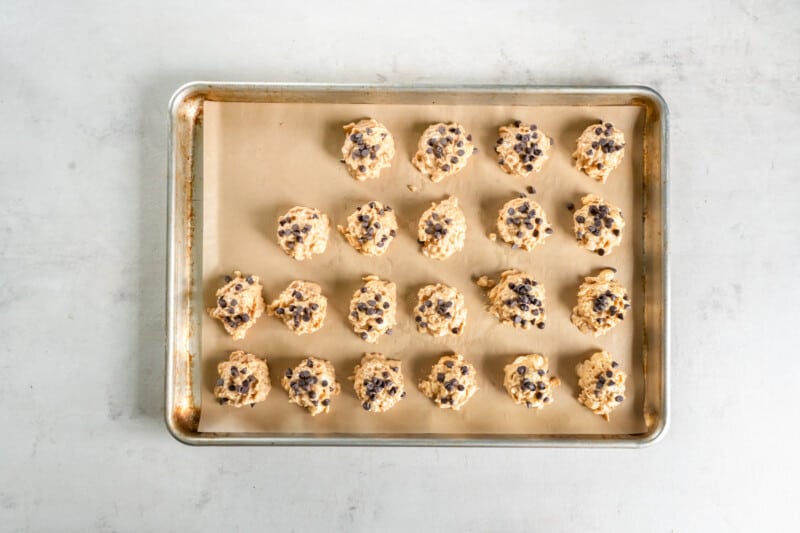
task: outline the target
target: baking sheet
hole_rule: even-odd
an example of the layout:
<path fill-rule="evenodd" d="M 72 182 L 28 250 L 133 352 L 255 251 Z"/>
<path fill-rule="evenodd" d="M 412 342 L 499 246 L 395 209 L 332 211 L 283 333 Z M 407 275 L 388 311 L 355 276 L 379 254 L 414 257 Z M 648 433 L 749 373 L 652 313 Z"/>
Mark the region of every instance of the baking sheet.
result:
<path fill-rule="evenodd" d="M 209 307 L 224 275 L 235 269 L 260 275 L 269 302 L 294 278 L 319 282 L 330 301 L 325 327 L 315 334 L 297 337 L 274 317 L 262 316 L 243 341 L 232 341 L 215 320 L 202 317 L 202 402 L 199 432 L 251 432 L 296 435 L 482 435 L 631 434 L 645 431 L 643 374 L 642 229 L 642 143 L 644 111 L 640 106 L 590 107 L 463 105 L 422 105 L 239 103 L 204 102 L 203 167 L 203 299 Z M 309 261 L 297 262 L 282 253 L 275 240 L 276 217 L 296 204 L 316 207 L 329 214 L 335 227 L 358 205 L 374 198 L 395 207 L 400 231 L 388 252 L 380 258 L 362 257 L 333 229 L 327 252 Z M 506 268 L 518 268 L 530 273 L 546 287 L 547 329 L 523 331 L 503 325 L 485 311 L 485 295 L 473 280 L 484 273 L 496 278 Z M 568 320 L 582 278 L 608 266 L 616 267 L 619 281 L 628 288 L 634 306 L 624 322 L 598 340 L 579 332 Z M 431 185 L 409 162 L 420 134 L 431 122 L 459 121 L 471 132 L 480 151 L 460 174 Z M 344 123 L 371 116 L 385 124 L 395 136 L 397 156 L 379 180 L 361 183 L 352 179 L 339 162 Z M 269 360 L 273 389 L 266 401 L 249 410 L 218 406 L 212 392 L 217 366 L 234 349 L 244 349 Z M 347 320 L 349 299 L 367 273 L 397 282 L 400 307 L 394 334 L 371 346 L 354 335 Z M 409 395 L 390 411 L 381 415 L 362 411 L 347 378 L 365 351 L 378 351 L 402 361 Z M 577 403 L 575 365 L 599 349 L 609 350 L 629 374 L 627 398 L 607 422 Z M 488 239 L 499 207 L 530 184 L 537 189 L 534 199 L 543 206 L 555 230 L 545 246 L 528 253 Z M 329 414 L 312 417 L 288 400 L 278 381 L 284 370 L 309 353 L 332 360 L 343 387 Z M 542 173 L 523 179 L 506 175 L 495 162 L 493 148 L 498 126 L 517 119 L 536 123 L 556 141 Z M 599 194 L 622 209 L 627 223 L 622 246 L 603 258 L 579 248 L 572 237 L 569 201 L 579 207 L 581 195 L 588 193 Z M 438 409 L 416 389 L 416 384 L 440 355 L 454 350 L 463 353 L 478 369 L 481 389 L 461 412 Z M 466 249 L 444 262 L 433 261 L 419 254 L 415 227 L 419 216 L 430 204 L 452 194 L 458 197 L 468 219 Z M 416 332 L 411 314 L 419 287 L 436 281 L 452 285 L 464 292 L 469 314 L 464 336 L 434 339 Z M 552 405 L 539 412 L 513 404 L 502 386 L 502 367 L 520 353 L 541 352 L 550 358 L 551 370 L 563 380 Z M 582 129 L 599 118 L 613 122 L 626 133 L 626 157 L 604 185 L 574 170 L 570 154 Z"/>

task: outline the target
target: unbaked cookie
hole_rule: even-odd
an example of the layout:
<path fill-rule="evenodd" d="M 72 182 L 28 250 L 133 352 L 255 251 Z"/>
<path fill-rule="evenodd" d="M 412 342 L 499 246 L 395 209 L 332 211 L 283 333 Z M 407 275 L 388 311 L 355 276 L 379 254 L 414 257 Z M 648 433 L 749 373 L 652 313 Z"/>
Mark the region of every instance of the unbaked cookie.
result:
<path fill-rule="evenodd" d="M 576 366 L 576 371 L 578 375 L 580 391 L 578 397 L 579 402 L 608 421 L 612 410 L 623 402 L 625 398 L 625 382 L 627 378 L 626 374 L 619 369 L 619 364 L 613 360 L 611 355 L 605 351 L 594 353 L 591 358 Z"/>
<path fill-rule="evenodd" d="M 588 276 L 579 288 L 577 299 L 577 305 L 572 309 L 571 322 L 581 331 L 585 333 L 591 333 L 594 337 L 598 337 L 606 333 L 624 319 L 624 315 L 630 307 L 629 297 L 626 289 L 614 280 L 614 269 L 603 269 L 596 277 Z"/>
<path fill-rule="evenodd" d="M 378 178 L 382 169 L 390 167 L 395 151 L 393 136 L 384 125 L 372 119 L 367 119 L 354 123 L 349 123 L 343 127 L 346 135 L 345 141 L 342 150 L 342 160 L 351 176 L 359 181 Z"/>
<path fill-rule="evenodd" d="M 527 176 L 532 172 L 540 172 L 544 163 L 549 157 L 549 151 L 552 145 L 552 139 L 539 129 L 536 124 L 524 124 L 518 120 L 510 124 L 499 128 L 495 149 L 498 163 L 506 173 L 521 177 Z"/>
<path fill-rule="evenodd" d="M 465 215 L 459 206 L 457 197 L 451 196 L 438 203 L 433 203 L 431 207 L 421 215 L 418 225 L 418 241 L 422 247 L 422 252 L 425 256 L 439 260 L 444 260 L 463 249 L 467 230 Z"/>
<path fill-rule="evenodd" d="M 415 320 L 418 331 L 436 337 L 451 335 L 460 336 L 463 332 L 467 317 L 467 311 L 463 294 L 455 288 L 441 284 L 423 286 L 418 292 L 418 302 L 415 312 Z"/>
<path fill-rule="evenodd" d="M 573 155 L 576 168 L 582 171 L 588 176 L 602 183 L 606 181 L 610 173 L 621 164 L 624 154 L 625 141 L 624 134 L 609 122 L 601 122 L 587 127 L 577 140 L 577 147 Z"/>
<path fill-rule="evenodd" d="M 248 329 L 254 325 L 256 321 L 264 312 L 265 304 L 262 294 L 262 288 L 258 276 L 252 275 L 244 277 L 239 271 L 235 271 L 232 276 L 225 276 L 225 285 L 216 291 L 216 306 L 208 309 L 210 316 L 219 320 L 234 340 L 244 339 Z"/>
<path fill-rule="evenodd" d="M 307 409 L 312 416 L 329 412 L 332 398 L 340 393 L 340 384 L 336 381 L 334 367 L 330 361 L 309 356 L 293 369 L 287 369 L 281 381 L 283 387 L 288 393 L 290 402 Z"/>
<path fill-rule="evenodd" d="M 488 310 L 503 323 L 527 330 L 533 327 L 540 329 L 545 329 L 545 311 L 544 307 L 545 291 L 543 285 L 534 280 L 532 276 L 521 271 L 513 269 L 503 272 L 499 281 L 495 283 L 486 276 L 481 276 L 476 283 L 483 288 L 491 288 L 488 292 L 489 305 Z"/>
<path fill-rule="evenodd" d="M 573 217 L 574 223 L 573 228 L 576 239 L 581 246 L 602 256 L 609 254 L 615 246 L 619 245 L 621 241 L 621 233 L 625 223 L 621 210 L 596 195 L 589 194 L 582 198 L 583 206 L 574 213 Z"/>
<path fill-rule="evenodd" d="M 323 325 L 327 309 L 327 298 L 322 295 L 320 286 L 312 282 L 295 280 L 268 306 L 268 313 L 281 319 L 289 329 L 298 335 L 312 333 L 320 329 Z"/>
<path fill-rule="evenodd" d="M 362 254 L 369 256 L 379 256 L 385 253 L 397 234 L 397 223 L 395 214 L 392 208 L 377 201 L 370 201 L 356 209 L 347 219 L 347 227 L 339 225 L 338 229 L 352 247 Z"/>
<path fill-rule="evenodd" d="M 230 354 L 228 361 L 223 362 L 218 365 L 219 377 L 215 385 L 214 394 L 220 405 L 229 405 L 235 407 L 252 406 L 265 400 L 271 390 L 271 386 L 268 368 L 266 361 L 243 351 L 235 351 Z"/>
<path fill-rule="evenodd" d="M 432 400 L 441 408 L 448 408 L 459 411 L 479 389 L 477 381 L 477 374 L 474 366 L 464 360 L 462 354 L 443 355 L 431 369 L 430 374 L 419 382 L 419 389 L 427 397 Z"/>
<path fill-rule="evenodd" d="M 512 363 L 504 367 L 505 376 L 504 385 L 508 393 L 515 403 L 531 408 L 540 409 L 553 402 L 553 388 L 561 384 L 559 378 L 548 375 L 549 365 L 547 358 L 539 354 L 519 355 Z"/>
<path fill-rule="evenodd" d="M 426 129 L 419 140 L 417 152 L 412 160 L 412 164 L 422 173 L 428 176 L 431 181 L 435 183 L 439 182 L 446 177 L 457 173 L 465 167 L 470 156 L 477 151 L 472 142 L 472 135 L 467 133 L 462 125 L 452 122 L 433 124 Z"/>
<path fill-rule="evenodd" d="M 396 324 L 396 286 L 393 282 L 382 280 L 376 276 L 370 275 L 363 278 L 365 284 L 354 293 L 350 303 L 350 309 L 349 320 L 353 327 L 355 333 L 362 339 L 371 343 L 376 343 L 381 335 L 391 335 L 392 329 Z"/>
<path fill-rule="evenodd" d="M 511 245 L 512 249 L 520 249 L 531 252 L 538 244 L 543 244 L 545 239 L 552 234 L 553 230 L 547 219 L 545 212 L 539 204 L 522 194 L 520 197 L 510 200 L 500 209 L 497 219 L 498 233 L 505 242 Z"/>
<path fill-rule="evenodd" d="M 292 208 L 285 214 L 279 217 L 277 235 L 279 244 L 286 254 L 297 260 L 303 260 L 324 252 L 328 241 L 330 225 L 329 217 L 316 209 L 305 207 L 297 206 Z"/>
<path fill-rule="evenodd" d="M 381 413 L 393 408 L 406 394 L 404 387 L 404 379 L 401 369 L 401 364 L 399 360 L 386 359 L 384 355 L 379 353 L 366 353 L 354 370 L 353 376 L 355 393 L 363 409 L 370 412 Z"/>

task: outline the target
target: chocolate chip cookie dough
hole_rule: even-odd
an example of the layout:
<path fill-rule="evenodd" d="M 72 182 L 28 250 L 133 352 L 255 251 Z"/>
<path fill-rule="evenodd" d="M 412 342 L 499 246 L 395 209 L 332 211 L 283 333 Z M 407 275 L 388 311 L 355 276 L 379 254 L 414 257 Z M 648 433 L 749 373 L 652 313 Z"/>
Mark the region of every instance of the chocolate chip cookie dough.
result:
<path fill-rule="evenodd" d="M 443 356 L 432 367 L 429 375 L 420 381 L 418 386 L 421 392 L 441 408 L 447 408 L 459 411 L 479 389 L 476 370 L 473 365 L 465 361 L 462 355 L 456 353 Z"/>
<path fill-rule="evenodd" d="M 544 306 L 545 288 L 530 275 L 515 269 L 502 272 L 499 282 L 495 282 L 486 276 L 478 277 L 477 284 L 482 287 L 490 289 L 487 294 L 489 301 L 488 311 L 499 319 L 502 323 L 526 330 L 535 327 L 539 329 L 545 329 L 545 311 Z"/>
<path fill-rule="evenodd" d="M 431 207 L 421 215 L 418 225 L 418 241 L 421 245 L 422 252 L 425 256 L 439 260 L 444 260 L 463 249 L 467 230 L 465 215 L 459 206 L 457 197 L 451 196 L 438 203 L 433 203 Z"/>
<path fill-rule="evenodd" d="M 578 397 L 578 401 L 597 414 L 608 420 L 611 412 L 625 400 L 625 382 L 627 378 L 626 374 L 620 370 L 618 363 L 613 360 L 611 355 L 605 351 L 594 353 L 591 358 L 576 366 L 576 371 L 578 375 L 580 391 Z"/>
<path fill-rule="evenodd" d="M 495 149 L 497 156 L 497 162 L 506 173 L 520 177 L 525 177 L 534 172 L 540 172 L 543 165 L 549 157 L 549 151 L 552 145 L 552 139 L 539 129 L 536 124 L 525 124 L 518 120 L 510 124 L 499 128 Z"/>
<path fill-rule="evenodd" d="M 340 384 L 336 381 L 334 368 L 330 361 L 310 356 L 293 369 L 287 369 L 281 381 L 283 387 L 288 393 L 290 403 L 294 403 L 308 410 L 312 416 L 329 412 L 332 398 L 340 393 Z"/>
<path fill-rule="evenodd" d="M 248 329 L 254 325 L 256 321 L 264 312 L 265 304 L 262 294 L 262 288 L 258 276 L 252 275 L 244 277 L 239 271 L 235 271 L 232 276 L 225 276 L 225 285 L 216 291 L 216 306 L 207 310 L 212 318 L 218 319 L 234 340 L 239 340 L 244 338 Z"/>
<path fill-rule="evenodd" d="M 463 332 L 467 317 L 467 311 L 463 294 L 455 288 L 441 284 L 423 286 L 418 292 L 418 303 L 415 309 L 415 320 L 418 331 L 436 337 L 451 335 L 460 336 Z"/>
<path fill-rule="evenodd" d="M 391 335 L 392 329 L 396 324 L 396 286 L 393 282 L 382 280 L 376 276 L 369 275 L 363 278 L 364 284 L 354 293 L 350 303 L 350 310 L 349 319 L 354 331 L 361 339 L 374 344 L 383 335 Z"/>
<path fill-rule="evenodd" d="M 266 399 L 271 389 L 270 378 L 266 361 L 243 351 L 235 351 L 230 354 L 228 361 L 223 362 L 218 365 L 219 376 L 214 387 L 214 394 L 220 405 L 229 405 L 235 407 L 250 406 L 252 407 Z"/>
<path fill-rule="evenodd" d="M 553 402 L 553 388 L 561 384 L 559 378 L 548 375 L 549 365 L 547 358 L 540 354 L 519 355 L 512 363 L 504 367 L 505 376 L 504 383 L 506 390 L 515 403 L 530 408 L 540 409 Z"/>
<path fill-rule="evenodd" d="M 300 261 L 310 258 L 314 255 L 323 253 L 327 247 L 330 225 L 329 217 L 316 209 L 299 206 L 291 208 L 286 214 L 279 217 L 277 233 L 278 243 L 286 254 Z"/>
<path fill-rule="evenodd" d="M 435 183 L 439 182 L 448 176 L 454 175 L 465 167 L 470 156 L 477 151 L 472 142 L 472 135 L 467 133 L 463 126 L 454 122 L 433 124 L 425 130 L 418 142 L 418 149 L 411 163 L 422 173 Z"/>
<path fill-rule="evenodd" d="M 366 353 L 355 368 L 353 377 L 355 393 L 363 409 L 370 412 L 379 413 L 387 411 L 396 405 L 406 394 L 404 387 L 404 379 L 401 369 L 401 363 L 397 360 L 388 359 L 381 353 Z"/>
<path fill-rule="evenodd" d="M 545 239 L 552 234 L 553 230 L 547 219 L 545 212 L 540 205 L 523 194 L 519 197 L 509 201 L 500 209 L 497 219 L 497 226 L 500 237 L 514 249 L 520 249 L 531 252 L 538 244 L 543 244 Z"/>
<path fill-rule="evenodd" d="M 385 253 L 393 240 L 397 235 L 397 223 L 395 214 L 392 208 L 377 201 L 371 201 L 358 207 L 347 219 L 347 228 L 339 225 L 338 229 L 353 248 L 363 255 L 372 256 L 379 256 Z"/>
<path fill-rule="evenodd" d="M 355 123 L 349 123 L 343 127 L 346 136 L 342 151 L 342 161 L 345 165 L 349 174 L 358 181 L 378 178 L 382 169 L 390 167 L 391 161 L 395 155 L 394 138 L 384 125 L 373 119 L 366 119 Z"/>
<path fill-rule="evenodd" d="M 281 319 L 287 327 L 297 335 L 312 333 L 320 329 L 323 325 L 327 309 L 327 298 L 322 295 L 320 286 L 312 282 L 295 280 L 268 306 L 268 313 Z"/>
<path fill-rule="evenodd" d="M 603 335 L 623 320 L 626 312 L 630 307 L 629 297 L 626 289 L 614 280 L 615 271 L 611 269 L 603 269 L 596 277 L 588 276 L 578 289 L 577 304 L 573 309 L 571 319 L 572 323 L 582 332 L 592 334 L 595 338 Z"/>
<path fill-rule="evenodd" d="M 573 214 L 573 229 L 576 239 L 580 246 L 601 256 L 609 254 L 621 241 L 621 234 L 625 224 L 621 210 L 596 195 L 589 194 L 581 198 L 583 206 Z"/>
<path fill-rule="evenodd" d="M 609 122 L 601 122 L 587 127 L 577 140 L 577 146 L 573 156 L 576 168 L 582 171 L 588 176 L 604 184 L 611 172 L 620 165 L 624 156 L 625 139 L 624 134 Z"/>

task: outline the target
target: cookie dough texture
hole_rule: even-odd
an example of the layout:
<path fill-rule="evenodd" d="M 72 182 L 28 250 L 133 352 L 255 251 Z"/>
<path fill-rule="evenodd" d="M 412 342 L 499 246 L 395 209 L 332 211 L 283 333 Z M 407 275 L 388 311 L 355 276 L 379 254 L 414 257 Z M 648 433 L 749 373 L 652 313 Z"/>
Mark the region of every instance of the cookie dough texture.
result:
<path fill-rule="evenodd" d="M 220 321 L 226 330 L 234 340 L 239 340 L 244 338 L 248 329 L 254 325 L 256 321 L 264 312 L 265 304 L 262 294 L 262 286 L 259 282 L 259 277 L 254 275 L 244 276 L 239 271 L 235 271 L 232 276 L 226 276 L 224 285 L 216 291 L 216 306 L 207 310 L 210 316 Z"/>
<path fill-rule="evenodd" d="M 460 336 L 463 332 L 467 317 L 467 311 L 463 294 L 455 288 L 441 284 L 423 286 L 418 292 L 418 302 L 415 311 L 415 320 L 418 331 L 436 337 L 451 335 Z"/>
<path fill-rule="evenodd" d="M 312 416 L 329 412 L 332 399 L 340 393 L 340 384 L 336 381 L 334 368 L 331 362 L 327 360 L 309 356 L 293 369 L 287 369 L 281 381 L 283 387 L 288 393 L 290 403 L 294 403 L 308 410 Z"/>
<path fill-rule="evenodd" d="M 611 355 L 605 350 L 594 354 L 587 360 L 577 365 L 576 370 L 579 379 L 578 384 L 580 388 L 578 398 L 579 402 L 608 421 L 612 411 L 625 400 L 625 382 L 627 378 L 626 374 L 620 370 L 618 363 L 613 360 Z"/>
<path fill-rule="evenodd" d="M 356 208 L 354 212 L 347 217 L 347 227 L 339 225 L 338 229 L 350 245 L 360 253 L 367 256 L 379 256 L 385 253 L 394 239 L 397 235 L 397 221 L 392 207 L 376 201 L 371 201 Z"/>
<path fill-rule="evenodd" d="M 361 339 L 371 343 L 377 342 L 382 335 L 391 335 L 392 329 L 397 324 L 396 315 L 397 304 L 396 299 L 396 284 L 371 275 L 363 278 L 364 284 L 354 293 L 350 303 L 349 314 L 349 319 L 354 331 Z"/>
<path fill-rule="evenodd" d="M 482 275 L 477 281 L 479 286 L 490 289 L 487 294 L 489 301 L 488 311 L 498 318 L 502 323 L 526 330 L 535 327 L 539 329 L 545 329 L 546 318 L 544 306 L 545 292 L 543 285 L 539 283 L 528 274 L 519 270 L 512 269 L 503 272 L 499 281 L 495 282 Z"/>
<path fill-rule="evenodd" d="M 322 295 L 320 286 L 312 282 L 295 280 L 268 306 L 268 313 L 281 319 L 287 327 L 297 335 L 301 335 L 315 332 L 323 326 L 327 310 L 327 298 Z"/>
<path fill-rule="evenodd" d="M 441 408 L 447 408 L 459 411 L 479 389 L 476 370 L 473 365 L 465 361 L 462 355 L 454 353 L 449 355 L 442 356 L 431 369 L 430 374 L 419 382 L 419 390 Z"/>
<path fill-rule="evenodd" d="M 342 148 L 342 161 L 345 165 L 349 174 L 358 181 L 378 178 L 382 169 L 390 167 L 395 154 L 395 149 L 393 136 L 385 126 L 373 119 L 367 119 L 354 123 L 349 123 L 343 127 L 346 135 L 344 144 Z"/>
<path fill-rule="evenodd" d="M 381 353 L 366 353 L 354 370 L 353 376 L 355 393 L 363 409 L 370 412 L 379 413 L 387 411 L 396 405 L 406 394 L 404 387 L 404 379 L 401 369 L 401 363 L 397 360 L 388 359 Z"/>
<path fill-rule="evenodd" d="M 514 249 L 520 249 L 531 252 L 537 245 L 544 243 L 545 239 L 553 233 L 552 227 L 549 223 L 545 213 L 540 205 L 526 196 L 526 194 L 509 201 L 500 209 L 497 219 L 497 226 L 500 237 Z"/>
<path fill-rule="evenodd" d="M 504 367 L 504 385 L 509 395 L 516 404 L 523 405 L 529 408 L 541 409 L 553 401 L 553 389 L 560 384 L 559 378 L 549 375 L 549 366 L 548 359 L 540 354 L 519 355 L 512 363 Z"/>
<path fill-rule="evenodd" d="M 295 206 L 285 214 L 279 217 L 277 235 L 279 245 L 287 255 L 299 261 L 311 258 L 314 255 L 322 254 L 326 249 L 329 237 L 330 223 L 329 217 L 318 210 L 309 207 Z"/>
<path fill-rule="evenodd" d="M 626 289 L 614 280 L 615 271 L 608 269 L 604 269 L 596 276 L 586 277 L 584 283 L 580 285 L 577 298 L 577 304 L 573 309 L 571 319 L 572 323 L 582 332 L 591 334 L 595 337 L 602 336 L 624 319 L 624 315 L 630 307 L 629 297 Z"/>
<path fill-rule="evenodd" d="M 622 229 L 626 226 L 621 210 L 596 195 L 588 194 L 581 199 L 583 206 L 573 214 L 573 229 L 575 237 L 580 246 L 601 256 L 609 254 L 613 249 L 621 243 L 622 235 Z"/>
<path fill-rule="evenodd" d="M 235 407 L 252 406 L 265 400 L 271 390 L 271 386 L 268 368 L 266 361 L 243 351 L 235 351 L 230 354 L 228 361 L 223 362 L 218 365 L 219 376 L 214 388 L 214 394 L 221 405 L 229 405 Z"/>
<path fill-rule="evenodd" d="M 418 143 L 418 150 L 412 160 L 412 164 L 422 173 L 426 175 L 432 182 L 437 183 L 447 177 L 455 174 L 465 167 L 470 156 L 477 151 L 472 142 L 472 135 L 468 133 L 462 125 L 453 122 L 433 124 L 424 131 Z"/>
<path fill-rule="evenodd" d="M 610 173 L 620 165 L 624 157 L 625 135 L 610 122 L 600 122 L 588 126 L 577 140 L 577 146 L 573 156 L 576 168 L 597 181 L 605 183 Z"/>
<path fill-rule="evenodd" d="M 551 138 L 538 128 L 536 124 L 526 124 L 517 120 L 510 124 L 499 128 L 495 148 L 498 163 L 505 172 L 514 176 L 525 177 L 534 172 L 540 172 L 544 163 L 548 160 L 551 147 L 553 143 Z"/>
<path fill-rule="evenodd" d="M 463 249 L 465 241 L 467 228 L 465 215 L 460 207 L 456 197 L 451 196 L 438 203 L 433 203 L 431 207 L 421 215 L 418 225 L 418 241 L 421 245 L 422 252 L 425 256 L 439 260 L 445 260 Z"/>

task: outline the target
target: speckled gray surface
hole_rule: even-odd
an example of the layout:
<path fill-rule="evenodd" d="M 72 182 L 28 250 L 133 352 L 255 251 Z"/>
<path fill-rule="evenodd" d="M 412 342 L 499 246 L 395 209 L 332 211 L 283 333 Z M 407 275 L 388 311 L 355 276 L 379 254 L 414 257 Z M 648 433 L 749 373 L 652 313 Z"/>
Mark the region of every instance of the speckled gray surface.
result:
<path fill-rule="evenodd" d="M 607 8 L 595 2 L 531 4 L 407 2 L 390 9 L 379 4 L 310 2 L 266 6 L 264 1 L 233 10 L 229 3 L 77 2 L 35 7 L 29 2 L 5 2 L 0 11 L 0 332 L 3 341 L 0 362 L 0 531 L 311 531 L 423 530 L 512 531 L 535 528 L 556 531 L 786 530 L 798 520 L 795 387 L 798 373 L 800 241 L 797 224 L 797 132 L 800 127 L 800 4 L 793 2 L 664 2 L 648 8 L 629 0 Z M 673 424 L 664 442 L 645 450 L 521 450 L 188 448 L 169 438 L 162 421 L 165 230 L 166 103 L 174 87 L 193 79 L 312 81 L 648 84 L 661 91 L 671 107 L 672 128 Z"/>

